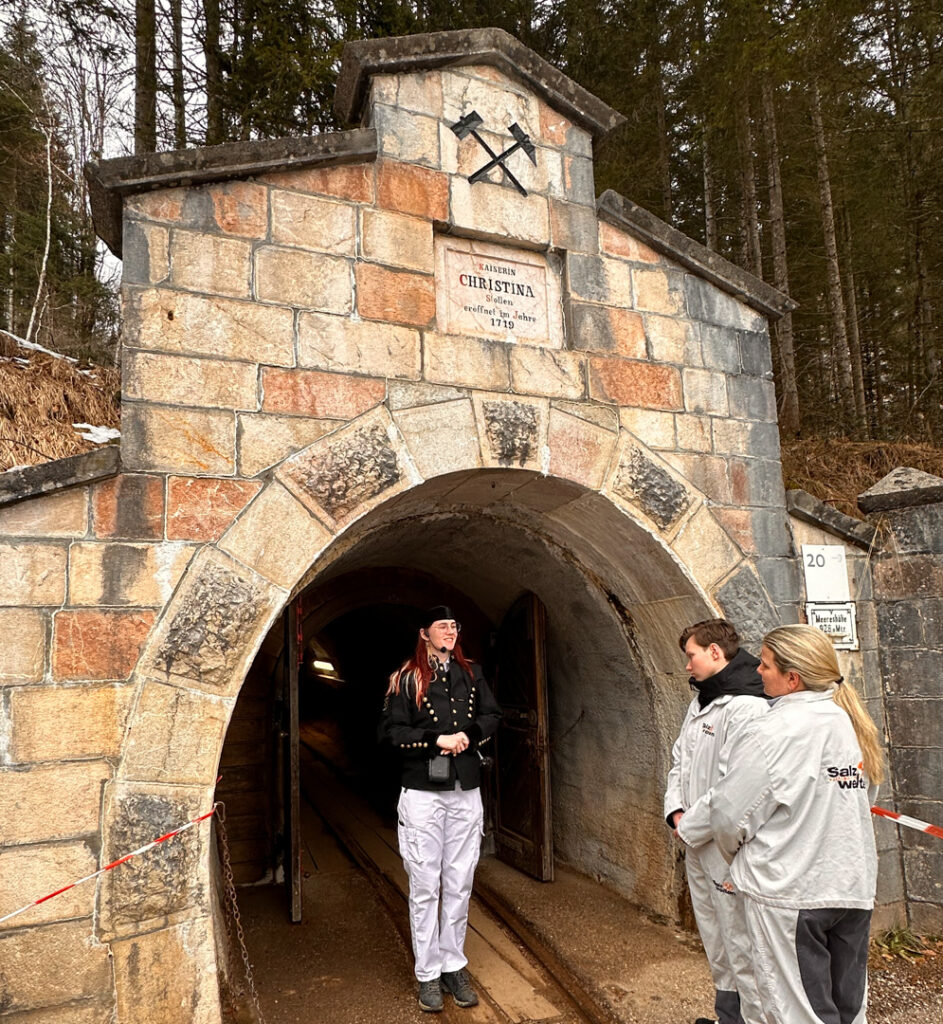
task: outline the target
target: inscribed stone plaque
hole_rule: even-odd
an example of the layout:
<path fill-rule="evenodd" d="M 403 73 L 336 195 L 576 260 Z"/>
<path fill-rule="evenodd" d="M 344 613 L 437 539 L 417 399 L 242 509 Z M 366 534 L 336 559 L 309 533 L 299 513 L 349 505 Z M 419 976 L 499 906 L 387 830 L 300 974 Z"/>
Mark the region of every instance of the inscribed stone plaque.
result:
<path fill-rule="evenodd" d="M 436 242 L 436 286 L 438 322 L 443 333 L 468 335 L 557 348 L 563 348 L 563 330 L 558 276 L 544 254 L 460 238 L 437 237 Z"/>

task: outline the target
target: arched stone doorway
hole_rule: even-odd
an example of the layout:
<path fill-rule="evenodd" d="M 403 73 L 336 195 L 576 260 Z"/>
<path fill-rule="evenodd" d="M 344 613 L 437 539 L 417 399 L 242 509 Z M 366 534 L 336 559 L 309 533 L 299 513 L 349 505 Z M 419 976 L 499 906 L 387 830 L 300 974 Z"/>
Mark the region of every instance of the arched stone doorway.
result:
<path fill-rule="evenodd" d="M 609 502 L 594 500 L 588 489 L 534 473 L 508 470 L 488 475 L 479 470 L 454 475 L 394 499 L 362 519 L 320 557 L 296 590 L 302 597 L 305 642 L 329 652 L 345 682 L 342 691 L 325 693 L 319 713 L 337 703 L 351 749 L 370 743 L 387 674 L 408 651 L 412 613 L 443 593 L 470 627 L 465 633 L 473 654 L 487 658 L 488 638 L 523 591 L 534 592 L 546 608 L 554 846 L 561 859 L 621 890 L 634 901 L 668 917 L 678 912 L 672 860 L 661 821 L 661 796 L 673 729 L 688 697 L 675 640 L 680 624 L 711 613 L 709 606 L 664 549 Z M 283 630 L 277 623 L 264 647 L 264 663 L 277 667 Z M 486 506 L 477 499 L 500 486 L 502 496 Z"/>

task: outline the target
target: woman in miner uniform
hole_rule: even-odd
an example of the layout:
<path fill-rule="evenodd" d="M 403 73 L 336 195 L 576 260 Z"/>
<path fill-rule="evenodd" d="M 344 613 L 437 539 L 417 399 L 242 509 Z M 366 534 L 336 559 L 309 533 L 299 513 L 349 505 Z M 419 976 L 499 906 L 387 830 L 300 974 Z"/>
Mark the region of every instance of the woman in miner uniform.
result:
<path fill-rule="evenodd" d="M 726 775 L 716 783 L 711 800 L 710 825 L 715 841 L 731 865 L 731 881 L 745 897 L 746 924 L 753 946 L 756 981 L 769 1024 L 861 1024 L 865 1021 L 869 927 L 875 892 L 877 860 L 870 807 L 883 774 L 877 731 L 853 688 L 842 679 L 833 645 L 825 634 L 808 625 L 787 625 L 764 636 L 759 670 L 766 693 L 773 698 L 769 713 L 744 729 L 730 753 Z"/>
<path fill-rule="evenodd" d="M 388 736 L 402 754 L 402 790 L 398 806 L 398 841 L 409 880 L 409 913 L 420 1009 L 437 1013 L 443 1006 L 443 987 L 462 1008 L 479 1002 L 464 970 L 467 960 L 463 951 L 473 877 L 479 854 L 483 820 L 479 747 L 495 733 L 501 714 L 479 667 L 464 656 L 459 641 L 460 626 L 448 606 L 431 607 L 422 619 L 415 654 L 390 678 L 385 717 Z"/>

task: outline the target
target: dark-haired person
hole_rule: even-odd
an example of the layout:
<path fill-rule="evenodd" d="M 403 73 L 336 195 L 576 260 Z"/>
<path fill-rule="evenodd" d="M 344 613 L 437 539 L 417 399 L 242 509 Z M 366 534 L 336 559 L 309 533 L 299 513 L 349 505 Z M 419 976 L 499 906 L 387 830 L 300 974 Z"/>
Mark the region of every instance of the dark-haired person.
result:
<path fill-rule="evenodd" d="M 481 762 L 478 748 L 495 733 L 501 713 L 478 665 L 466 659 L 459 642 L 460 627 L 448 605 L 430 608 L 422 619 L 414 655 L 391 677 L 386 706 L 387 735 L 402 754 L 402 789 L 398 805 L 398 841 L 409 880 L 409 916 L 421 1010 L 435 1012 L 443 1009 L 443 987 L 461 1008 L 477 1005 L 478 999 L 467 978 L 464 945 L 470 895 L 482 837 Z"/>
<path fill-rule="evenodd" d="M 755 975 L 769 1024 L 864 1024 L 866 1013 L 868 941 L 876 883 L 877 859 L 870 809 L 883 773 L 878 733 L 853 687 L 842 678 L 833 644 L 825 634 L 809 625 L 786 625 L 764 636 L 759 670 L 766 693 L 772 698 L 769 714 L 743 730 L 730 754 L 727 772 L 712 793 L 710 820 L 716 843 L 731 864 L 731 877 L 744 898 L 748 931 L 754 953 Z"/>
<path fill-rule="evenodd" d="M 709 818 L 711 790 L 724 773 L 727 754 L 740 729 L 769 711 L 757 672 L 758 660 L 740 647 L 738 633 L 728 621 L 716 618 L 691 625 L 682 632 L 678 644 L 686 655 L 690 686 L 697 691 L 689 707 L 673 750 L 664 805 L 666 821 L 686 847 L 685 866 L 693 909 L 715 986 L 715 1010 L 719 1024 L 765 1024 L 765 1018 L 756 986 L 744 918 L 743 901 L 730 882 L 728 865 L 713 841 Z M 698 1018 L 695 1024 L 711 1024 L 708 1018 Z"/>

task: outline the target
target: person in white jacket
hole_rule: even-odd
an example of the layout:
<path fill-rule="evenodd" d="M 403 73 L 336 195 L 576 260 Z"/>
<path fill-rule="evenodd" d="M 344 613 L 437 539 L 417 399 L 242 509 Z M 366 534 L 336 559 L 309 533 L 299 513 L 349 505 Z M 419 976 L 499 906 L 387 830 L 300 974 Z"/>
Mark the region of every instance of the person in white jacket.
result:
<path fill-rule="evenodd" d="M 743 915 L 742 901 L 729 880 L 728 866 L 714 844 L 709 825 L 710 790 L 724 773 L 727 753 L 740 729 L 768 711 L 754 656 L 739 647 L 739 638 L 733 626 L 722 618 L 697 623 L 684 629 L 678 642 L 688 659 L 686 669 L 697 695 L 689 707 L 673 750 L 664 804 L 665 818 L 677 838 L 685 844 L 685 865 L 692 906 L 715 986 L 715 1012 L 720 1024 L 766 1024 L 752 973 L 752 962 Z M 701 1017 L 694 1024 L 712 1024 L 709 1019 Z"/>
<path fill-rule="evenodd" d="M 769 714 L 741 732 L 729 754 L 726 774 L 713 789 L 708 821 L 717 846 L 729 862 L 732 882 L 745 897 L 746 921 L 754 953 L 755 975 L 769 1024 L 864 1024 L 866 1011 L 868 938 L 875 892 L 877 860 L 870 807 L 883 773 L 876 729 L 851 686 L 842 679 L 832 643 L 821 631 L 804 624 L 778 627 L 764 637 L 759 670 L 767 694 L 773 699 Z"/>

